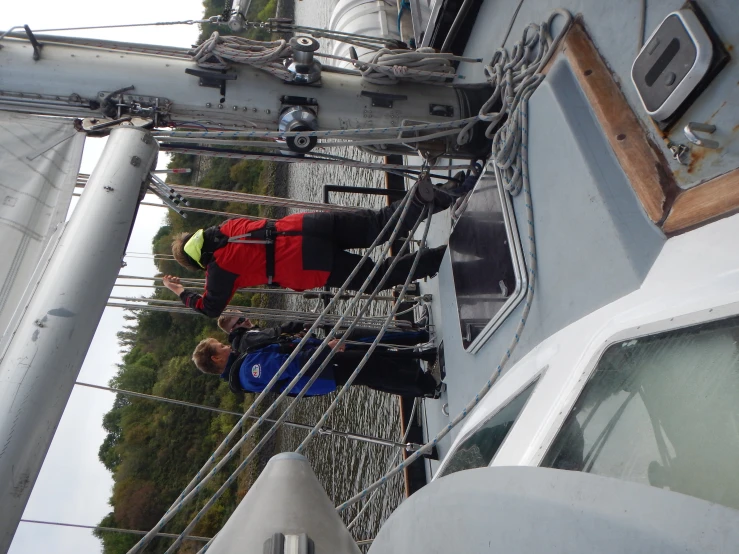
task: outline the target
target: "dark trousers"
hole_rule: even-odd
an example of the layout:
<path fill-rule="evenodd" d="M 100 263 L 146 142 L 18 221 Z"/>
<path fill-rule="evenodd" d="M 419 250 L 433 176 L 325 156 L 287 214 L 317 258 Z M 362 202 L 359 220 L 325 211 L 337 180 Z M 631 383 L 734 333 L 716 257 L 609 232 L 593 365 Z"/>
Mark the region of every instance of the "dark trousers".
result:
<path fill-rule="evenodd" d="M 422 370 L 418 362 L 420 358 L 419 353 L 406 350 L 397 351 L 375 351 L 354 380 L 353 385 L 362 385 L 381 392 L 403 396 L 432 396 L 436 388 L 436 382 L 432 376 Z M 364 356 L 365 348 L 337 352 L 331 361 L 337 386 L 343 386 L 357 367 Z"/>
<path fill-rule="evenodd" d="M 423 372 L 418 362 L 419 359 L 432 356 L 434 352 L 421 354 L 410 351 L 374 351 L 354 381 L 352 385 L 363 385 L 378 391 L 397 395 L 421 397 L 427 395 L 433 395 L 436 388 L 436 382 L 430 374 Z M 364 356 L 366 349 L 360 348 L 336 353 L 329 365 L 332 369 L 337 386 L 343 386 L 354 371 Z"/>
<path fill-rule="evenodd" d="M 348 249 L 367 248 L 380 236 L 379 244 L 388 240 L 392 232 L 392 228 L 382 234 L 383 229 L 398 207 L 399 201 L 378 210 L 360 209 L 349 212 L 338 212 L 329 214 L 333 221 L 332 235 L 336 249 L 333 255 L 333 262 L 327 285 L 333 287 L 341 287 L 362 258 L 360 255 L 347 252 Z M 445 250 L 445 246 L 423 252 L 412 278 L 414 280 L 434 275 L 438 272 Z M 390 288 L 404 283 L 412 266 L 415 254 L 401 256 L 397 264 L 386 280 L 383 288 Z M 374 268 L 374 262 L 368 259 L 360 268 L 357 274 L 349 283 L 348 290 L 358 290 Z M 365 291 L 372 292 L 386 274 L 394 258 L 388 257 L 381 263 L 380 268 Z M 421 214 L 422 206 L 412 201 L 402 226 L 408 231 Z"/>

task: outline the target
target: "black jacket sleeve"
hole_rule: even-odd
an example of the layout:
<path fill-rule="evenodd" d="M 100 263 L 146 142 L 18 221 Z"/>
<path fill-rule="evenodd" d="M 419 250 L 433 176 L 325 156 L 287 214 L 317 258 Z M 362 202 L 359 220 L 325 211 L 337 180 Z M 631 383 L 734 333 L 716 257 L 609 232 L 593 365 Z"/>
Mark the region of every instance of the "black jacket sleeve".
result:
<path fill-rule="evenodd" d="M 244 330 L 245 332 L 230 335 L 232 349 L 241 354 L 245 354 L 250 350 L 254 350 L 280 341 L 281 333 L 279 326 L 270 328 L 255 330 Z"/>
<path fill-rule="evenodd" d="M 213 261 L 207 267 L 205 289 L 203 295 L 198 294 L 190 290 L 186 289 L 180 294 L 180 298 L 184 304 L 198 312 L 210 317 L 218 317 L 225 309 L 235 292 L 235 286 L 237 275 L 222 269 Z"/>
<path fill-rule="evenodd" d="M 302 332 L 305 328 L 305 323 L 301 322 L 288 322 L 281 324 L 280 328 L 282 333 L 287 334 L 296 334 Z"/>

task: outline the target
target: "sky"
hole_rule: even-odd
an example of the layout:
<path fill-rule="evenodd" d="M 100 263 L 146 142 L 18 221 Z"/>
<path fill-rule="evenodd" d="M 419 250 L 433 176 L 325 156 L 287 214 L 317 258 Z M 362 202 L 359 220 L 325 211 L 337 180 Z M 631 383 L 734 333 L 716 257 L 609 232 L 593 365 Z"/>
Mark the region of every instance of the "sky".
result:
<path fill-rule="evenodd" d="M 115 397 L 113 393 L 75 386 L 22 518 L 88 525 L 96 525 L 112 508 L 108 505 L 113 483 L 111 475 L 98 460 L 97 451 L 106 434 L 101 425 L 103 416 L 112 406 Z M 128 0 L 124 3 L 94 0 L 72 0 L 62 3 L 50 0 L 36 0 L 29 6 L 22 2 L 4 2 L 0 14 L 0 31 L 16 25 L 28 24 L 32 30 L 53 28 L 201 19 L 203 11 L 201 0 Z M 42 552 L 52 552 L 56 554 L 92 554 L 101 552 L 101 543 L 87 530 L 21 523 L 10 549 L 10 554 L 36 554 Z M 106 308 L 77 381 L 106 386 L 121 359 L 116 334 L 125 325 L 123 309 Z M 198 25 L 173 26 L 69 32 L 60 34 L 186 47 L 195 42 L 199 33 Z M 128 248 L 129 252 L 151 253 L 151 239 L 162 224 L 165 210 L 160 208 L 141 206 Z M 91 173 L 104 147 L 105 139 L 87 139 L 80 172 Z M 132 275 L 153 276 L 156 270 L 151 259 L 127 257 L 125 272 Z M 148 289 L 125 289 L 116 287 L 113 292 L 120 295 L 140 295 Z M 163 155 L 159 155 L 159 168 L 164 168 L 169 160 Z"/>

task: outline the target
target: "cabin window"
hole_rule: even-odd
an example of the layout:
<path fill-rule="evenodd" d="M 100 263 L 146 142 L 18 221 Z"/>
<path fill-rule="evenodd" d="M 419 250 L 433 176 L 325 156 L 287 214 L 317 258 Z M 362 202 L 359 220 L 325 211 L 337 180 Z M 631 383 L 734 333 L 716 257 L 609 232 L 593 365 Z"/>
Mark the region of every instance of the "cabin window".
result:
<path fill-rule="evenodd" d="M 739 509 L 739 345 L 739 317 L 626 341 L 611 346 L 604 354 L 542 462 L 542 466 L 581 471 L 646 484 L 686 494 Z"/>
<path fill-rule="evenodd" d="M 473 353 L 478 350 L 525 295 L 526 279 L 524 260 L 515 224 L 515 217 L 509 196 L 498 185 L 493 171 L 489 171 L 481 176 L 450 236 L 449 245 L 459 320 L 464 347 Z"/>
<path fill-rule="evenodd" d="M 471 434 L 460 444 L 450 456 L 448 461 L 440 473 L 440 477 L 464 470 L 489 466 L 518 417 L 534 389 L 536 381 L 534 381 Z"/>

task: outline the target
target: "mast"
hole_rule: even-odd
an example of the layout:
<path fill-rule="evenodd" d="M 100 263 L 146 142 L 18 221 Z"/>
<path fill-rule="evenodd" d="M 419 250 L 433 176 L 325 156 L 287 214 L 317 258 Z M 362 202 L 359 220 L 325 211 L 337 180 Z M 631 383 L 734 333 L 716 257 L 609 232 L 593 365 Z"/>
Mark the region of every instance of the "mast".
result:
<path fill-rule="evenodd" d="M 38 269 L 38 281 L 28 284 L 36 289 L 27 305 L 19 307 L 20 319 L 6 350 L 0 359 L 0 520 L 0 552 L 7 552 L 31 492 L 118 274 L 144 183 L 157 158 L 158 146 L 147 131 L 130 127 L 121 127 L 113 130 L 103 153 L 47 265 Z"/>

